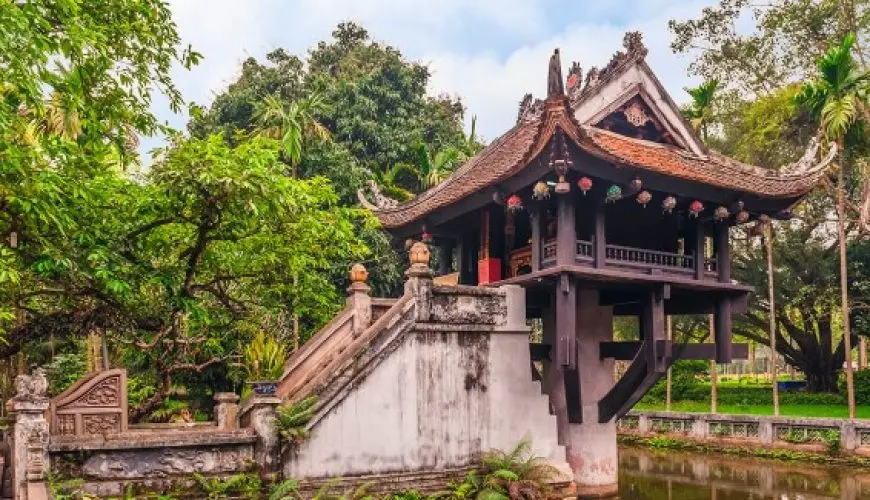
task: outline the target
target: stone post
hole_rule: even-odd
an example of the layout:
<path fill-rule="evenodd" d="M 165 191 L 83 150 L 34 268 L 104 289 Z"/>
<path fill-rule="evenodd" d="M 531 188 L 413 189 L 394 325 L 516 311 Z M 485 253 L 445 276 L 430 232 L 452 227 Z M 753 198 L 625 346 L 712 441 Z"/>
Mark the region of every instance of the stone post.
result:
<path fill-rule="evenodd" d="M 49 398 L 45 396 L 48 385 L 44 372 L 38 368 L 33 375 L 18 375 L 15 381 L 17 393 L 11 400 L 11 409 L 15 419 L 12 435 L 11 454 L 13 467 L 13 499 L 18 500 L 40 500 L 47 499 L 48 495 L 43 479 L 49 467 L 49 458 L 47 449 L 49 438 L 49 427 L 45 414 L 49 407 Z"/>
<path fill-rule="evenodd" d="M 214 408 L 215 419 L 218 429 L 223 430 L 239 429 L 239 396 L 232 392 L 219 392 L 214 394 L 213 398 L 215 403 Z"/>
<path fill-rule="evenodd" d="M 430 253 L 427 246 L 421 242 L 415 242 L 409 252 L 409 257 L 411 264 L 410 268 L 405 273 L 407 280 L 405 284 L 405 294 L 409 293 L 414 295 L 416 303 L 416 321 L 427 322 L 430 320 L 430 307 L 432 291 L 432 283 L 433 273 L 429 267 Z"/>
<path fill-rule="evenodd" d="M 258 438 L 254 448 L 254 461 L 258 464 L 260 476 L 265 479 L 273 479 L 280 469 L 281 459 L 281 448 L 280 437 L 275 422 L 276 409 L 283 402 L 279 397 L 253 394 L 244 404 L 239 412 L 241 427 L 250 428 L 254 431 Z"/>
<path fill-rule="evenodd" d="M 365 267 L 360 264 L 354 264 L 351 269 L 350 274 L 350 278 L 351 284 L 348 289 L 347 306 L 353 310 L 353 332 L 355 338 L 360 335 L 371 325 L 372 317 L 371 298 L 369 294 L 371 288 L 365 283 L 368 277 L 368 273 Z"/>
<path fill-rule="evenodd" d="M 840 433 L 840 442 L 841 450 L 852 453 L 859 445 L 860 439 L 854 421 L 846 421 L 841 424 Z"/>
<path fill-rule="evenodd" d="M 644 413 L 638 414 L 638 432 L 642 434 L 646 434 L 650 432 L 651 428 L 651 421 L 648 415 Z"/>
<path fill-rule="evenodd" d="M 709 430 L 710 422 L 703 416 L 698 416 L 692 419 L 690 434 L 694 439 L 702 440 L 707 438 L 709 434 Z"/>
<path fill-rule="evenodd" d="M 525 289 L 517 285 L 507 285 L 499 287 L 505 293 L 506 315 L 500 323 L 496 330 L 505 331 L 528 331 L 528 326 L 526 323 L 526 300 Z"/>
<path fill-rule="evenodd" d="M 759 427 L 758 432 L 759 441 L 764 445 L 769 446 L 773 445 L 776 439 L 774 429 L 773 418 L 761 418 L 758 423 Z"/>

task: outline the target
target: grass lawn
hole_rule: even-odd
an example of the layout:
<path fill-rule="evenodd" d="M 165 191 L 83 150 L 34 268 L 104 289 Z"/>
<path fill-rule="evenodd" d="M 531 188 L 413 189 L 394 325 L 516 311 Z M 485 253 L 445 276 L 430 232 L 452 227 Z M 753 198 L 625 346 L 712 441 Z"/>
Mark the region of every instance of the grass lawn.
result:
<path fill-rule="evenodd" d="M 783 404 L 780 408 L 780 415 L 785 416 L 840 418 L 848 418 L 848 411 L 846 405 Z M 773 415 L 773 407 L 768 405 L 733 404 L 719 404 L 718 413 L 729 414 Z M 706 413 L 710 411 L 709 401 L 675 401 L 672 405 L 672 411 L 683 412 L 693 412 Z M 634 407 L 638 410 L 665 411 L 665 403 L 653 403 L 641 402 Z M 860 419 L 870 419 L 870 405 L 859 406 L 856 409 L 856 417 Z"/>

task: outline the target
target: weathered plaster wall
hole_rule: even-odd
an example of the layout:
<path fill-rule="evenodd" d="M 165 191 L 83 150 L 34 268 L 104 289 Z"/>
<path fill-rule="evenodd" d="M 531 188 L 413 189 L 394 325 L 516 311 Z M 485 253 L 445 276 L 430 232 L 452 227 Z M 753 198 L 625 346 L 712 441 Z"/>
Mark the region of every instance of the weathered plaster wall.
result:
<path fill-rule="evenodd" d="M 558 464 L 565 464 L 565 451 L 557 442 L 555 417 L 550 415 L 548 398 L 542 394 L 539 384 L 531 379 L 527 332 L 464 331 L 458 327 L 445 331 L 420 323 L 405 335 L 398 348 L 313 427 L 313 436 L 298 449 L 285 457 L 284 476 L 298 478 L 374 474 L 425 469 L 448 469 L 472 464 L 482 452 L 493 449 L 510 449 L 527 434 L 531 436 L 536 455 L 548 458 Z"/>

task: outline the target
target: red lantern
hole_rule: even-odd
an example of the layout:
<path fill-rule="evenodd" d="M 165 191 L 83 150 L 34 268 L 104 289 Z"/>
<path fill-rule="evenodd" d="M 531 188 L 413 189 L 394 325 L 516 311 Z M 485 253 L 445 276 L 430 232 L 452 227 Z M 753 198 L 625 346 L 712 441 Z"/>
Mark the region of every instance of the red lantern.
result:
<path fill-rule="evenodd" d="M 522 200 L 518 195 L 514 194 L 507 199 L 506 206 L 508 213 L 515 213 L 520 211 L 523 209 Z"/>
<path fill-rule="evenodd" d="M 693 200 L 689 206 L 689 211 L 691 216 L 695 217 L 703 211 L 704 207 L 702 203 L 698 200 Z"/>
<path fill-rule="evenodd" d="M 740 210 L 742 211 L 738 212 L 735 218 L 736 222 L 739 224 L 745 223 L 749 220 L 750 216 L 749 212 L 748 212 L 744 210 Z"/>
<path fill-rule="evenodd" d="M 591 189 L 593 185 L 593 181 L 588 177 L 585 176 L 579 179 L 577 184 L 579 188 L 584 195 Z"/>
<path fill-rule="evenodd" d="M 423 232 L 421 237 L 421 241 L 425 243 L 430 243 L 432 240 L 432 236 L 431 234 L 427 232 Z"/>

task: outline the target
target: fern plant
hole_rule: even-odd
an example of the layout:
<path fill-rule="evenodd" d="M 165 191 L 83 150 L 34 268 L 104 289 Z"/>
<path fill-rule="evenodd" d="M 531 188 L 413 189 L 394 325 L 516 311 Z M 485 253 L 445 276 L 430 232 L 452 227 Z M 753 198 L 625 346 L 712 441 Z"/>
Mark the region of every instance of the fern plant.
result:
<path fill-rule="evenodd" d="M 245 365 L 249 380 L 279 380 L 283 372 L 283 367 L 288 355 L 287 348 L 276 339 L 259 330 L 254 336 L 252 340 L 244 349 Z"/>
<path fill-rule="evenodd" d="M 280 405 L 277 409 L 275 423 L 280 435 L 285 442 L 292 445 L 297 445 L 304 441 L 310 434 L 306 426 L 314 415 L 316 408 L 317 399 L 316 396 L 310 396 L 294 404 L 288 403 Z"/>
<path fill-rule="evenodd" d="M 213 500 L 225 499 L 230 498 L 230 494 L 239 493 L 245 493 L 252 494 L 256 492 L 260 489 L 261 485 L 260 479 L 255 475 L 247 474 L 237 474 L 226 478 L 214 477 L 207 477 L 194 472 L 193 477 L 208 499 Z"/>
<path fill-rule="evenodd" d="M 298 481 L 295 479 L 288 479 L 274 484 L 270 489 L 268 500 L 301 500 L 302 498 L 298 491 Z"/>

